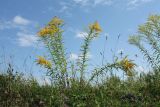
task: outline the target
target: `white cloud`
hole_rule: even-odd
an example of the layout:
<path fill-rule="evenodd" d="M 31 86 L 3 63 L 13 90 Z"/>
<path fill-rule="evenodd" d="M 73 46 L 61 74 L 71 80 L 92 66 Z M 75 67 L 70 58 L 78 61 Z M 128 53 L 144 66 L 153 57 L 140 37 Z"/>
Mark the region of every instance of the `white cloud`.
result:
<path fill-rule="evenodd" d="M 59 2 L 60 8 L 59 7 L 57 12 L 56 10 L 57 9 L 53 7 L 49 7 L 52 8 L 48 10 L 53 10 L 51 11 L 62 13 L 62 12 L 66 15 L 64 16 L 68 16 L 66 17 L 70 16 L 68 17 L 72 16 L 72 12 L 71 11 L 76 8 L 80 8 L 79 7 L 85 12 L 87 12 L 91 11 L 91 8 L 94 8 L 98 6 L 103 6 L 101 5 L 106 6 L 121 7 L 123 8 L 122 6 L 127 9 L 133 9 L 138 6 L 143 4 L 148 3 L 152 1 L 155 1 L 153 0 L 73 0 L 69 1 L 63 1 Z"/>
<path fill-rule="evenodd" d="M 22 32 L 18 32 L 17 34 L 18 38 L 18 42 L 19 46 L 25 47 L 34 46 L 35 42 L 36 43 L 38 39 L 39 38 L 35 35 Z"/>
<path fill-rule="evenodd" d="M 0 20 L 0 30 L 10 29 L 14 29 L 25 30 L 26 28 L 26 26 L 27 28 L 30 23 L 31 25 L 31 21 L 27 19 L 20 16 L 14 16 L 16 17 L 12 17 L 14 18 L 10 20 Z"/>
<path fill-rule="evenodd" d="M 12 22 L 8 21 L 4 21 L 0 20 L 0 30 L 8 29 L 13 28 L 15 27 Z"/>
<path fill-rule="evenodd" d="M 81 58 L 80 56 L 79 58 L 79 55 L 74 53 L 71 53 L 69 57 L 70 62 L 71 61 L 74 61 Z M 93 56 L 89 51 L 86 56 L 87 59 L 91 59 Z M 80 55 L 81 57 L 82 55 L 83 54 Z"/>
<path fill-rule="evenodd" d="M 14 29 L 17 33 L 17 41 L 19 45 L 20 46 L 25 47 L 34 46 L 34 45 L 36 42 L 38 38 L 36 35 L 30 33 L 26 33 L 26 32 L 30 32 L 29 28 L 30 29 L 32 30 L 34 22 L 32 23 L 30 22 L 33 22 L 27 19 L 17 15 L 18 16 L 16 16 L 9 20 L 0 20 L 0 30 L 4 30 L 8 29 L 6 30 Z"/>
<path fill-rule="evenodd" d="M 127 9 L 131 9 L 143 4 L 148 3 L 153 1 L 155 0 L 120 0 L 122 1 L 116 0 L 72 0 L 74 3 L 80 5 L 78 6 L 93 7 L 102 5 L 113 6 L 121 6 L 123 4 L 125 6 L 127 6 Z"/>
<path fill-rule="evenodd" d="M 75 3 L 81 6 L 91 6 L 104 5 L 111 5 L 113 0 L 73 0 Z"/>
<path fill-rule="evenodd" d="M 15 16 L 13 19 L 13 23 L 17 24 L 18 25 L 26 25 L 30 24 L 31 21 L 20 16 Z"/>
<path fill-rule="evenodd" d="M 74 61 L 78 59 L 78 55 L 74 53 L 71 53 L 69 57 L 70 62 L 71 61 Z"/>
<path fill-rule="evenodd" d="M 69 4 L 64 2 L 60 2 L 61 10 L 60 8 L 59 12 L 64 12 L 68 11 L 69 7 Z"/>
<path fill-rule="evenodd" d="M 94 4 L 96 5 L 100 4 L 105 5 L 111 5 L 113 2 L 113 0 L 94 0 Z"/>
<path fill-rule="evenodd" d="M 82 6 L 84 6 L 88 5 L 88 4 L 90 0 L 72 0 L 77 4 L 78 4 Z"/>
<path fill-rule="evenodd" d="M 78 32 L 80 31 L 76 32 L 76 37 L 79 38 L 83 39 L 88 35 L 87 32 Z"/>
<path fill-rule="evenodd" d="M 67 10 L 69 8 L 65 5 L 63 6 L 62 7 L 59 11 L 59 12 L 63 12 Z"/>
<path fill-rule="evenodd" d="M 126 5 L 128 5 L 128 9 L 132 9 L 140 5 L 154 1 L 155 0 L 128 0 L 128 4 Z"/>

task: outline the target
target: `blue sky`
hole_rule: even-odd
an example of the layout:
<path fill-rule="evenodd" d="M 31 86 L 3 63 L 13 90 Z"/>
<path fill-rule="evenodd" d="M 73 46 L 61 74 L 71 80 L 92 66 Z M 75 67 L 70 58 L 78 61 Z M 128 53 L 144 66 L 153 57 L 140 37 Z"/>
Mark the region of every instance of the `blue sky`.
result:
<path fill-rule="evenodd" d="M 37 42 L 38 38 L 37 38 L 36 34 L 40 28 L 46 24 L 55 16 L 59 17 L 65 21 L 64 30 L 65 28 L 64 39 L 65 45 L 68 55 L 72 60 L 76 59 L 79 52 L 80 46 L 83 41 L 82 34 L 85 34 L 85 30 L 89 24 L 95 21 L 99 22 L 103 30 L 99 38 L 93 41 L 89 55 L 91 60 L 89 63 L 93 66 L 100 65 L 102 57 L 101 57 L 100 53 L 104 48 L 105 44 L 105 57 L 108 62 L 112 60 L 113 53 L 116 53 L 118 56 L 118 51 L 123 50 L 124 54 L 135 60 L 137 64 L 143 66 L 141 67 L 148 65 L 144 63 L 143 57 L 139 52 L 134 46 L 128 44 L 127 40 L 129 35 L 136 33 L 137 26 L 145 22 L 149 14 L 160 14 L 160 0 L 1 0 L 0 3 L 0 53 L 2 57 L 6 54 L 13 57 L 11 58 L 17 67 L 20 68 L 25 66 L 26 70 L 35 71 L 37 74 L 38 67 L 34 66 L 35 62 L 36 56 L 41 55 L 47 55 L 45 50 L 43 46 L 40 42 Z M 119 34 L 121 35 L 119 41 L 117 41 L 117 37 Z M 108 39 L 105 43 L 105 35 L 107 35 Z M 135 58 L 135 54 L 139 54 L 137 58 Z M 112 53 L 111 48 L 113 51 Z"/>

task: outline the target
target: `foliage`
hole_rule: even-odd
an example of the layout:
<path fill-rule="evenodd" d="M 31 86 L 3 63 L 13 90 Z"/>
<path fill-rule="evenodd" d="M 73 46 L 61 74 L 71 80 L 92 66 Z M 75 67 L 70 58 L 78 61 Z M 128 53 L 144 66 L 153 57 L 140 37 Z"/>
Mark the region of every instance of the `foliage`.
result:
<path fill-rule="evenodd" d="M 140 25 L 138 29 L 138 33 L 135 35 L 130 36 L 129 41 L 129 43 L 134 45 L 139 48 L 142 53 L 144 54 L 145 58 L 147 58 L 147 61 L 153 66 L 151 67 L 159 68 L 160 62 L 160 42 L 159 44 L 160 36 L 160 16 L 158 15 L 150 15 L 146 23 L 142 25 Z"/>
<path fill-rule="evenodd" d="M 89 25 L 88 30 L 83 43 L 80 50 L 81 52 L 78 59 L 75 63 L 68 61 L 63 40 L 63 27 L 64 21 L 58 18 L 59 17 L 54 17 L 45 27 L 41 29 L 38 33 L 40 39 L 44 44 L 48 50 L 49 55 L 48 53 L 47 57 L 40 56 L 36 59 L 37 64 L 47 69 L 46 75 L 51 78 L 51 84 L 39 84 L 37 80 L 32 77 L 27 78 L 23 75 L 18 73 L 11 64 L 8 64 L 8 68 L 6 72 L 0 74 L 0 107 L 66 107 L 156 107 L 160 105 L 160 90 L 159 55 L 159 42 L 158 42 L 160 34 L 160 17 L 157 15 L 151 15 L 145 24 L 140 26 L 138 34 L 130 37 L 128 41 L 138 47 L 151 64 L 154 69 L 146 74 L 142 73 L 141 72 L 139 76 L 135 76 L 135 70 L 136 64 L 131 60 L 126 57 L 119 58 L 114 56 L 114 62 L 107 62 L 107 63 L 97 67 L 90 71 L 92 73 L 91 77 L 85 78 L 85 73 L 87 69 L 88 63 L 87 65 L 88 60 L 89 60 L 87 56 L 90 49 L 90 45 L 93 40 L 99 36 L 102 30 L 98 22 L 93 22 L 95 23 Z M 126 77 L 126 79 L 120 77 L 112 74 L 113 71 L 123 71 Z M 147 43 L 150 46 L 153 52 L 149 53 L 151 50 L 147 50 L 149 47 L 145 47 Z M 110 71 L 111 75 L 106 74 Z"/>
<path fill-rule="evenodd" d="M 160 103 L 159 101 L 160 97 L 160 89 L 159 91 L 160 85 L 160 79 L 159 81 L 160 75 L 155 73 L 150 73 L 148 74 L 141 74 L 141 76 L 134 79 L 129 79 L 131 78 L 126 79 L 125 81 L 116 76 L 106 77 L 105 81 L 102 83 L 97 84 L 93 85 L 89 84 L 84 84 L 83 87 L 79 84 L 78 80 L 75 80 L 73 84 L 68 88 L 65 89 L 63 97 L 64 97 L 65 101 L 64 107 L 69 107 L 101 107 L 105 106 L 114 107 L 129 107 L 134 106 L 138 107 L 139 106 L 143 107 L 158 106 Z M 40 85 L 35 79 L 31 77 L 27 79 L 25 79 L 23 75 L 19 74 L 14 71 L 13 67 L 10 66 L 5 74 L 0 74 L 0 103 L 1 107 L 54 107 L 52 106 L 57 107 L 61 106 L 61 93 L 59 93 L 59 87 L 45 84 L 44 85 Z"/>

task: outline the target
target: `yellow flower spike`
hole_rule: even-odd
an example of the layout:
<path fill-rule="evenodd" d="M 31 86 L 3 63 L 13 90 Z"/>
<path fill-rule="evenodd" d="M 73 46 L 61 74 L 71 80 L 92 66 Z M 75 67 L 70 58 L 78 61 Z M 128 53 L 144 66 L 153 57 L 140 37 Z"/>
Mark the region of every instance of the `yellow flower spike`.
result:
<path fill-rule="evenodd" d="M 38 33 L 39 36 L 42 37 L 50 36 L 55 34 L 56 33 L 60 32 L 61 30 L 59 25 L 62 25 L 63 24 L 63 20 L 59 19 L 58 17 L 54 17 L 45 28 L 41 29 Z"/>
<path fill-rule="evenodd" d="M 51 33 L 54 33 L 52 34 L 59 32 L 60 30 L 60 28 L 56 27 L 58 26 L 53 25 L 48 27 L 51 29 Z"/>
<path fill-rule="evenodd" d="M 46 27 L 42 29 L 38 32 L 38 35 L 41 37 L 45 37 L 49 35 L 52 35 L 58 32 L 59 32 L 59 28 L 54 25 L 55 26 Z"/>
<path fill-rule="evenodd" d="M 44 57 L 40 56 L 39 56 L 37 60 L 37 64 L 41 65 L 49 69 L 53 66 L 52 65 L 51 62 L 45 59 Z"/>
<path fill-rule="evenodd" d="M 96 20 L 96 22 L 90 25 L 89 28 L 94 31 L 97 32 L 101 32 L 102 30 L 98 22 Z"/>
<path fill-rule="evenodd" d="M 125 71 L 128 76 L 132 76 L 132 74 L 131 69 L 132 71 L 135 65 L 134 63 L 126 58 L 124 58 L 124 59 L 120 61 L 120 64 Z"/>
<path fill-rule="evenodd" d="M 62 25 L 64 21 L 55 16 L 51 21 L 49 24 L 49 25 L 53 25 L 52 24 L 57 26 L 58 25 Z"/>
<path fill-rule="evenodd" d="M 133 67 L 136 65 L 130 61 L 126 58 L 124 61 L 124 68 L 125 66 L 126 70 L 133 69 Z"/>
<path fill-rule="evenodd" d="M 38 34 L 39 36 L 44 37 L 49 34 L 51 34 L 52 31 L 50 30 L 52 29 L 46 28 L 42 29 L 38 32 Z"/>

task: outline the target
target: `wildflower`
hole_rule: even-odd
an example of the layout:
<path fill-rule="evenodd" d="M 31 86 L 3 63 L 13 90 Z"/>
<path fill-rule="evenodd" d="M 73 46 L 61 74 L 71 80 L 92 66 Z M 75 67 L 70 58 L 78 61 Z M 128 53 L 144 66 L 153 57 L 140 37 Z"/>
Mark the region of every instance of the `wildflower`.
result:
<path fill-rule="evenodd" d="M 132 74 L 131 69 L 132 71 L 135 65 L 132 61 L 127 59 L 128 58 L 124 58 L 124 59 L 120 61 L 120 65 L 121 65 L 123 70 L 125 71 L 128 76 L 132 76 Z"/>
<path fill-rule="evenodd" d="M 49 69 L 53 66 L 52 65 L 51 62 L 45 59 L 44 57 L 40 56 L 39 55 L 37 62 L 37 64 L 41 65 Z"/>
<path fill-rule="evenodd" d="M 131 62 L 131 61 L 126 58 L 125 57 L 122 61 L 123 65 L 126 70 L 133 69 L 133 68 L 135 65 L 135 64 Z"/>
<path fill-rule="evenodd" d="M 42 29 L 38 32 L 38 35 L 42 37 L 46 37 L 48 35 L 52 35 L 58 32 L 59 32 L 59 28 L 55 26 L 51 26 L 53 27 L 46 27 Z"/>
<path fill-rule="evenodd" d="M 38 34 L 40 37 L 44 37 L 54 35 L 56 33 L 60 32 L 59 24 L 60 25 L 62 25 L 63 21 L 64 20 L 59 19 L 58 17 L 54 17 L 48 25 L 44 28 L 39 31 Z"/>
<path fill-rule="evenodd" d="M 102 30 L 98 22 L 96 20 L 96 22 L 90 25 L 89 28 L 94 31 L 97 32 L 101 32 Z"/>
<path fill-rule="evenodd" d="M 63 20 L 62 20 L 55 16 L 50 22 L 49 25 L 56 25 L 54 26 L 62 25 L 63 24 Z"/>
<path fill-rule="evenodd" d="M 47 28 L 43 28 L 45 29 L 41 29 L 38 33 L 38 35 L 43 37 L 49 34 L 51 34 L 51 29 Z"/>

